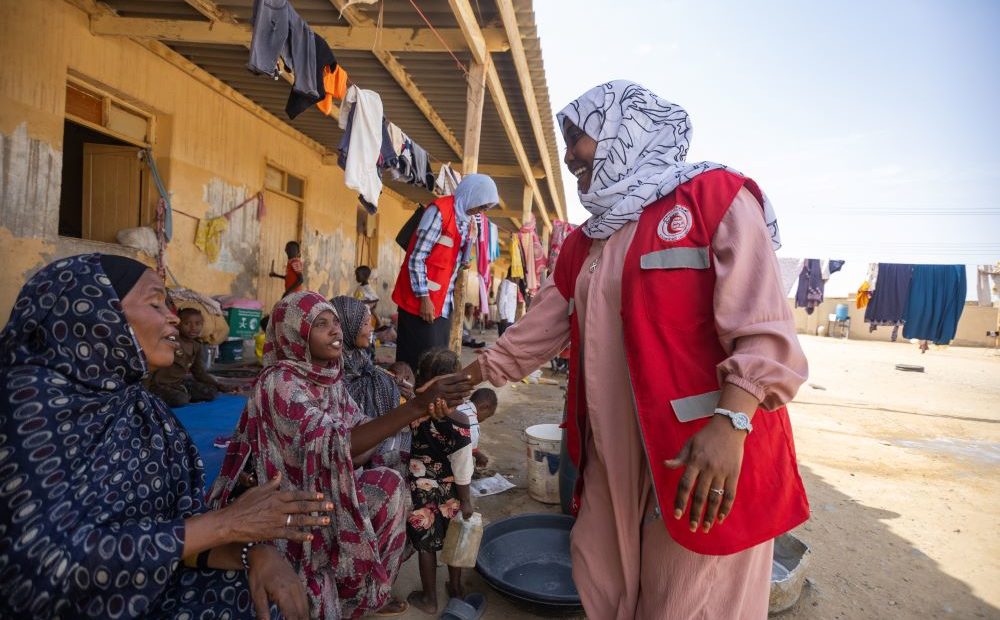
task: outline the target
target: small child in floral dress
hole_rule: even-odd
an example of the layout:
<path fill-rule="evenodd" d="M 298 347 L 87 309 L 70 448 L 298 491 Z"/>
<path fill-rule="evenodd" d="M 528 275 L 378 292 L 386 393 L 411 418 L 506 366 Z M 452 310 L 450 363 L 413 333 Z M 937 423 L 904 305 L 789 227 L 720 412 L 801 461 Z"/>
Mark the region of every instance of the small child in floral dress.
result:
<path fill-rule="evenodd" d="M 410 542 L 419 553 L 419 566 L 422 589 L 409 594 L 408 602 L 431 615 L 437 612 L 437 589 L 436 585 L 437 553 L 442 547 L 449 522 L 461 512 L 466 519 L 472 516 L 473 508 L 469 486 L 474 469 L 471 440 L 471 432 L 466 415 L 451 412 L 448 417 L 438 421 L 426 418 L 414 424 L 411 456 L 409 464 L 409 481 L 414 508 L 408 519 L 407 532 Z M 448 349 L 434 349 L 424 354 L 419 361 L 416 376 L 417 385 L 421 386 L 436 377 L 460 371 L 459 357 Z M 448 596 L 462 598 L 464 593 L 461 583 L 461 567 L 449 567 L 449 580 L 446 584 Z"/>

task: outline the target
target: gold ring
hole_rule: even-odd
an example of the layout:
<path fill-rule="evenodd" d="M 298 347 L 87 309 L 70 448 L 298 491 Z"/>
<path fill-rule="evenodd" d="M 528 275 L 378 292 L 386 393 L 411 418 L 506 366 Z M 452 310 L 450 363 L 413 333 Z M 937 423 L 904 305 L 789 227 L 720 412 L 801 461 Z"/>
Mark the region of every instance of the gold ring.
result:
<path fill-rule="evenodd" d="M 710 489 L 710 492 L 720 495 L 720 496 L 724 494 L 724 489 Z"/>

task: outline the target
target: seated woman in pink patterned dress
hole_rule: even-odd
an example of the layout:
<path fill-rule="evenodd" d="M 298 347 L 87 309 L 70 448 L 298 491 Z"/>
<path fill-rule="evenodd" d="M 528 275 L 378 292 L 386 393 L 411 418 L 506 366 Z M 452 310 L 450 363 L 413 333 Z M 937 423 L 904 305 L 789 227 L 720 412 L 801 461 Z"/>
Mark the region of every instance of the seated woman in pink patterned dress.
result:
<path fill-rule="evenodd" d="M 217 505 L 226 505 L 238 491 L 241 473 L 266 481 L 278 473 L 293 488 L 320 491 L 334 502 L 332 526 L 315 529 L 313 539 L 305 543 L 281 540 L 273 542 L 298 571 L 306 586 L 312 617 L 325 619 L 356 618 L 375 611 L 402 612 L 407 604 L 390 598 L 390 591 L 403 559 L 409 501 L 408 489 L 398 473 L 384 466 L 355 471 L 380 442 L 418 418 L 437 411 L 431 404 L 455 406 L 470 393 L 468 381 L 456 378 L 444 378 L 393 410 L 370 421 L 350 398 L 343 381 L 341 325 L 333 306 L 317 293 L 301 292 L 284 297 L 274 308 L 267 330 L 263 369 L 242 415 L 210 498 Z"/>

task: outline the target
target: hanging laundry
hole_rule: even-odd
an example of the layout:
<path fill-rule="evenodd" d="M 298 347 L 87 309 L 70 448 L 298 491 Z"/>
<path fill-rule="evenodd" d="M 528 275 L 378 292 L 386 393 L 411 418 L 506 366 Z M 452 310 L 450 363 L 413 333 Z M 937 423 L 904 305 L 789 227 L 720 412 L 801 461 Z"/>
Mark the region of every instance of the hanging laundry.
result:
<path fill-rule="evenodd" d="M 383 117 L 382 126 L 382 140 L 380 150 L 379 159 L 377 165 L 381 174 L 385 169 L 390 168 L 395 169 L 398 162 L 398 156 L 393 147 L 388 127 L 389 123 Z"/>
<path fill-rule="evenodd" d="M 913 265 L 907 305 L 903 317 L 903 338 L 931 341 L 938 345 L 947 345 L 955 336 L 958 322 L 964 309 L 967 289 L 965 265 Z"/>
<path fill-rule="evenodd" d="M 432 192 L 435 181 L 431 169 L 428 155 L 426 150 L 416 143 L 411 141 L 413 153 L 413 184 L 427 189 Z"/>
<path fill-rule="evenodd" d="M 333 100 L 343 100 L 346 95 L 348 76 L 347 72 L 339 65 L 333 65 L 333 70 L 329 67 L 323 67 L 323 77 L 322 82 L 325 93 L 323 99 L 316 103 L 316 107 L 324 114 L 328 116 L 333 116 L 334 109 Z"/>
<path fill-rule="evenodd" d="M 489 260 L 492 262 L 497 260 L 501 255 L 499 239 L 499 227 L 495 224 L 491 222 L 489 225 L 490 232 L 489 249 Z"/>
<path fill-rule="evenodd" d="M 821 263 L 821 277 L 824 282 L 828 280 L 832 274 L 841 270 L 845 261 L 841 260 L 823 260 Z"/>
<path fill-rule="evenodd" d="M 801 273 L 804 265 L 804 260 L 799 258 L 778 258 L 779 267 L 781 278 L 783 294 L 787 296 L 790 291 L 792 286 L 796 281 Z"/>
<path fill-rule="evenodd" d="M 907 264 L 878 263 L 877 280 L 877 285 L 866 308 L 864 321 L 870 324 L 870 330 L 874 331 L 878 326 L 892 326 L 897 327 L 903 324 L 909 293 L 909 289 L 914 266 Z"/>
<path fill-rule="evenodd" d="M 286 68 L 294 72 L 295 78 L 293 89 L 303 95 L 317 97 L 318 93 L 314 32 L 287 1 L 255 0 L 252 12 L 252 34 L 249 59 L 247 66 L 250 71 L 277 79 L 279 75 L 277 64 L 279 56 L 283 59 Z"/>
<path fill-rule="evenodd" d="M 479 213 L 474 216 L 479 234 L 477 238 L 472 241 L 476 244 L 477 258 L 477 270 L 482 280 L 488 285 L 490 277 L 489 240 L 490 228 L 487 216 L 483 213 Z"/>
<path fill-rule="evenodd" d="M 339 124 L 344 131 L 339 147 L 340 151 L 339 164 L 342 159 L 346 187 L 357 190 L 370 205 L 377 205 L 379 195 L 382 189 L 382 182 L 377 165 L 381 150 L 383 130 L 383 108 L 381 98 L 373 91 L 360 89 L 353 85 L 348 91 L 341 109 Z"/>
<path fill-rule="evenodd" d="M 872 291 L 870 291 L 870 285 L 866 280 L 860 286 L 856 294 L 856 309 L 864 309 L 868 304 L 872 295 Z"/>
<path fill-rule="evenodd" d="M 803 307 L 810 316 L 824 298 L 824 283 L 822 276 L 821 261 L 817 259 L 806 259 L 799 277 L 795 300 L 795 307 Z"/>
<path fill-rule="evenodd" d="M 434 190 L 439 195 L 445 196 L 453 194 L 459 182 L 461 181 L 462 175 L 452 169 L 450 163 L 441 165 L 439 173 L 435 182 Z"/>
<path fill-rule="evenodd" d="M 554 271 L 557 258 L 566 239 L 576 226 L 566 221 L 558 220 L 552 220 L 552 230 L 550 238 L 547 262 L 547 266 L 550 272 Z"/>
<path fill-rule="evenodd" d="M 523 279 L 525 276 L 524 265 L 517 233 L 513 233 L 511 237 L 510 248 L 510 263 L 511 277 L 515 279 Z"/>
<path fill-rule="evenodd" d="M 1000 295 L 1000 260 L 995 265 L 979 265 L 977 268 L 977 299 L 979 307 L 993 307 L 993 296 Z M 989 284 L 992 278 L 992 286 Z"/>
<path fill-rule="evenodd" d="M 865 279 L 859 288 L 856 294 L 856 305 L 857 309 L 865 309 L 869 303 L 874 292 L 877 279 L 878 267 L 878 263 L 869 263 Z"/>
<path fill-rule="evenodd" d="M 224 215 L 210 219 L 199 219 L 196 231 L 194 245 L 200 250 L 206 254 L 210 262 L 215 263 L 221 251 L 222 237 L 224 232 L 228 227 L 228 220 Z"/>
<path fill-rule="evenodd" d="M 315 34 L 314 39 L 317 91 L 316 96 L 302 94 L 293 89 L 290 94 L 285 109 L 286 113 L 290 119 L 294 119 L 300 114 L 314 105 L 325 100 L 326 95 L 324 75 L 329 72 L 331 67 L 337 67 L 336 58 L 323 37 Z"/>
<path fill-rule="evenodd" d="M 869 290 L 873 292 L 875 290 L 877 281 L 878 273 L 878 263 L 869 263 L 868 270 L 867 270 L 865 282 L 867 282 L 869 286 Z"/>
<path fill-rule="evenodd" d="M 490 308 L 486 281 L 483 277 L 479 277 L 479 286 L 480 296 L 479 294 L 481 316 L 484 321 L 490 317 Z"/>
<path fill-rule="evenodd" d="M 534 294 L 538 289 L 539 285 L 534 266 L 535 262 L 534 247 L 532 239 L 532 230 L 526 225 L 520 229 L 519 236 L 519 244 L 524 261 L 523 266 L 526 286 L 529 293 Z M 532 218 L 530 214 L 525 220 Z M 533 218 L 531 222 L 533 225 Z"/>
<path fill-rule="evenodd" d="M 396 181 L 407 183 L 413 183 L 413 155 L 412 142 L 406 134 L 400 131 L 402 141 L 398 155 L 398 159 L 396 168 L 391 170 L 392 178 Z"/>
<path fill-rule="evenodd" d="M 389 122 L 387 128 L 394 153 L 399 157 L 402 153 L 404 144 L 406 137 L 400 128 L 393 123 Z"/>

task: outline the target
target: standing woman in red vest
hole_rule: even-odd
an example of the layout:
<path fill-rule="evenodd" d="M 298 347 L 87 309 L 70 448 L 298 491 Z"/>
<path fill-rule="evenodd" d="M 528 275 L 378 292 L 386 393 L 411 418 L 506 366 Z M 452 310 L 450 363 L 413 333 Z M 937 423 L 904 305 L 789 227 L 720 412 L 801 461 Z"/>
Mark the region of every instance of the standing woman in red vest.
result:
<path fill-rule="evenodd" d="M 807 377 L 807 363 L 797 339 L 774 252 L 778 245 L 777 225 L 769 204 L 753 181 L 719 164 L 685 162 L 692 128 L 685 110 L 633 82 L 615 81 L 593 88 L 556 115 L 568 146 L 564 162 L 578 180 L 579 198 L 592 217 L 566 240 L 551 279 L 541 289 L 528 313 L 466 369 L 476 383 L 484 378 L 499 386 L 527 375 L 572 343 L 566 422 L 568 450 L 580 472 L 572 506 L 577 516 L 571 539 L 574 579 L 589 618 L 766 618 L 774 538 L 807 520 L 808 504 L 797 468 L 789 418 L 784 407 Z"/>
<path fill-rule="evenodd" d="M 426 209 L 408 248 L 391 298 L 399 307 L 396 359 L 408 363 L 414 370 L 422 353 L 433 348 L 448 347 L 451 316 L 454 310 L 453 292 L 460 265 L 470 261 L 470 251 L 474 243 L 469 234 L 471 216 L 497 205 L 500 200 L 495 183 L 488 175 L 468 174 L 457 186 L 454 195 L 436 198 Z"/>

